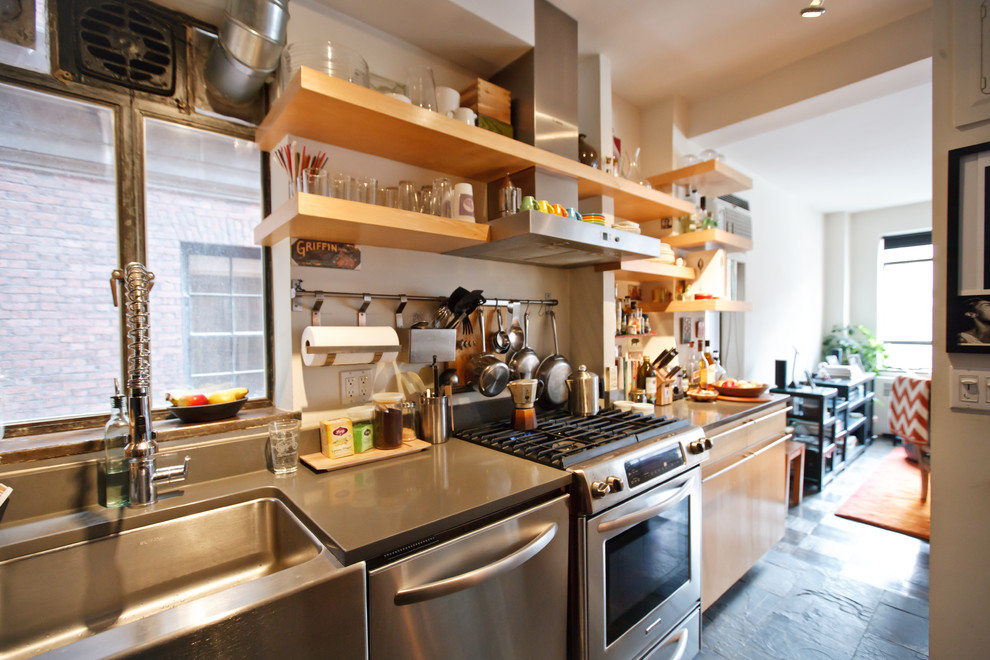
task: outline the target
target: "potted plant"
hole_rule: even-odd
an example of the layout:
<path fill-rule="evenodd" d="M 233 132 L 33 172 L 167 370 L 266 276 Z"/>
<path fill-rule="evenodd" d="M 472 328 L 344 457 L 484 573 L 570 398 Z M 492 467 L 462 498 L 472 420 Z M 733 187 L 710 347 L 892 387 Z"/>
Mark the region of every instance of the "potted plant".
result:
<path fill-rule="evenodd" d="M 884 360 L 888 357 L 885 345 L 880 341 L 864 325 L 846 326 L 836 325 L 823 340 L 822 351 L 824 355 L 829 355 L 838 350 L 841 362 L 848 363 L 850 355 L 858 355 L 865 371 L 876 373 L 882 368 Z"/>

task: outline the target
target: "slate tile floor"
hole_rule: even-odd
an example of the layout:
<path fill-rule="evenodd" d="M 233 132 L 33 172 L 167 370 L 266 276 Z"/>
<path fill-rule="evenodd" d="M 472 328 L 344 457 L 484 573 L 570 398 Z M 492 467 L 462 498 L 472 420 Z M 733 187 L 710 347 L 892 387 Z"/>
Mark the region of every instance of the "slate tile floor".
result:
<path fill-rule="evenodd" d="M 820 660 L 871 659 L 915 659 L 928 657 L 929 544 L 911 537 L 834 516 L 834 511 L 852 494 L 893 447 L 891 440 L 881 437 L 820 493 L 807 494 L 802 504 L 789 510 L 785 536 L 746 575 L 703 614 L 702 660 L 744 659 Z"/>

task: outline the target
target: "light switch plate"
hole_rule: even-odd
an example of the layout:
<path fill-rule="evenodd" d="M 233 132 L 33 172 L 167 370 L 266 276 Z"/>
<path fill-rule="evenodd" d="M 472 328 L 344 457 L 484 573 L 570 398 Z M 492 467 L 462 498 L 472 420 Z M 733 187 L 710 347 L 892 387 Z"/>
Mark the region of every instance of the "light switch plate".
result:
<path fill-rule="evenodd" d="M 962 410 L 977 410 L 990 411 L 990 369 L 959 369 L 952 367 L 950 373 L 950 404 L 952 408 Z"/>

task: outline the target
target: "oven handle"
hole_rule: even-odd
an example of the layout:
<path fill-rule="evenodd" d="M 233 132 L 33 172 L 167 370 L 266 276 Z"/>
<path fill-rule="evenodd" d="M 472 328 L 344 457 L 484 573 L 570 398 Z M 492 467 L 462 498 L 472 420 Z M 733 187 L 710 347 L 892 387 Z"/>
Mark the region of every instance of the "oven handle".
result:
<path fill-rule="evenodd" d="M 714 474 L 708 476 L 703 479 L 703 483 L 716 478 L 744 463 L 758 456 L 783 442 L 792 439 L 794 436 L 790 433 L 786 433 L 779 438 L 771 442 L 757 451 L 746 453 L 743 458 L 720 470 Z"/>
<path fill-rule="evenodd" d="M 688 495 L 695 485 L 693 480 L 689 480 L 665 497 L 658 503 L 630 514 L 608 521 L 601 522 L 597 527 L 598 533 L 603 534 L 618 529 L 628 528 L 653 517 Z"/>
<path fill-rule="evenodd" d="M 413 604 L 449 595 L 472 587 L 505 574 L 521 565 L 536 555 L 548 545 L 556 534 L 558 525 L 554 523 L 543 530 L 539 535 L 517 551 L 490 564 L 463 574 L 419 586 L 399 590 L 394 597 L 394 603 L 398 606 Z"/>
<path fill-rule="evenodd" d="M 685 627 L 668 638 L 656 648 L 657 650 L 665 646 L 669 645 L 675 641 L 677 642 L 677 646 L 670 660 L 681 660 L 686 652 L 689 639 L 689 628 Z"/>

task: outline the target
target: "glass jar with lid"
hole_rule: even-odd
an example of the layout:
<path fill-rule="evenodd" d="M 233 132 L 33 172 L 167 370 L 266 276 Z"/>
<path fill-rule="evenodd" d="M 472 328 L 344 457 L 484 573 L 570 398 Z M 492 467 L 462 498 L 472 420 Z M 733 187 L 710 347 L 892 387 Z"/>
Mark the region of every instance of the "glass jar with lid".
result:
<path fill-rule="evenodd" d="M 401 448 L 403 440 L 403 429 L 404 403 L 402 394 L 398 392 L 383 392 L 374 394 L 372 398 L 374 405 L 373 436 L 373 448 L 386 450 Z"/>

